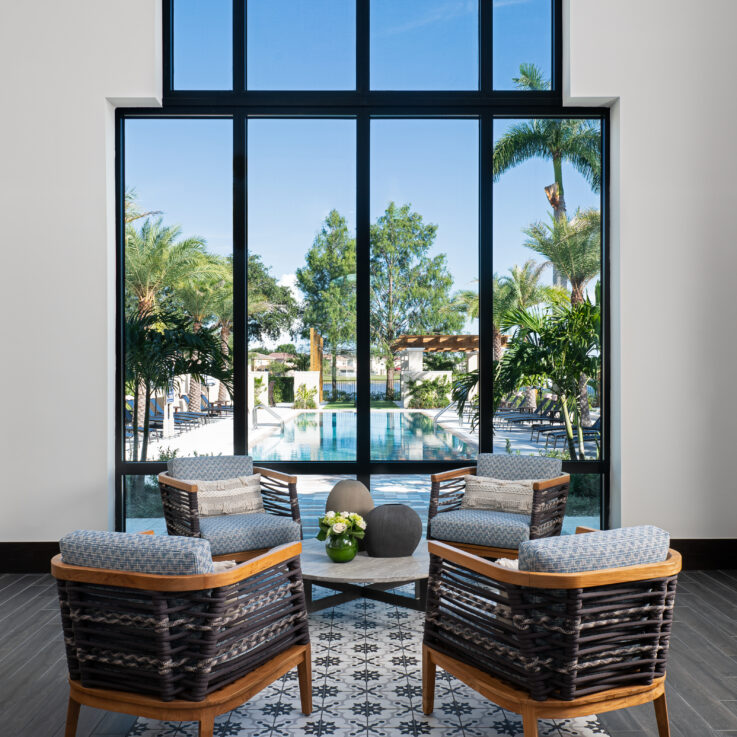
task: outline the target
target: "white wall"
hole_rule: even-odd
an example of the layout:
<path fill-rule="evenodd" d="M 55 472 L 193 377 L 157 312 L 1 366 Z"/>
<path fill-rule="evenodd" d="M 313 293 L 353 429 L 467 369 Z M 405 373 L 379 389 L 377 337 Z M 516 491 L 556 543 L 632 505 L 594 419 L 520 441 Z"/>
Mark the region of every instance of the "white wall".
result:
<path fill-rule="evenodd" d="M 614 300 L 613 411 L 613 480 L 624 524 L 655 522 L 677 537 L 734 537 L 737 533 L 737 491 L 732 459 L 737 429 L 735 389 L 737 304 L 733 284 L 737 270 L 735 219 L 737 212 L 737 96 L 733 79 L 737 63 L 737 1 L 721 0 L 567 0 L 568 44 L 565 87 L 567 104 L 613 100 L 612 249 Z M 111 523 L 112 503 L 114 213 L 113 200 L 113 105 L 156 105 L 161 93 L 160 0 L 18 0 L 4 3 L 0 28 L 0 65 L 4 103 L 0 121 L 0 298 L 2 305 L 0 381 L 3 391 L 0 452 L 3 474 L 0 540 L 53 540 L 74 527 L 106 527 Z"/>
<path fill-rule="evenodd" d="M 31 2 L 3 2 L 0 26 L 0 68 L 3 104 L 0 119 L 0 296 L 2 307 L 0 384 L 3 388 L 0 451 L 2 481 L 1 541 L 56 541 L 64 532 L 78 527 L 105 528 L 112 523 L 114 332 L 114 104 L 156 105 L 161 97 L 161 4 L 159 0 L 40 0 Z"/>
<path fill-rule="evenodd" d="M 621 524 L 656 523 L 678 538 L 737 538 L 737 476 L 734 471 L 737 434 L 737 298 L 734 293 L 737 270 L 737 98 L 734 76 L 737 68 L 737 1 L 721 0 L 568 0 L 564 11 L 569 22 L 564 88 L 565 104 L 584 104 L 614 98 L 611 195 L 612 213 L 613 412 L 612 489 L 621 506 Z"/>

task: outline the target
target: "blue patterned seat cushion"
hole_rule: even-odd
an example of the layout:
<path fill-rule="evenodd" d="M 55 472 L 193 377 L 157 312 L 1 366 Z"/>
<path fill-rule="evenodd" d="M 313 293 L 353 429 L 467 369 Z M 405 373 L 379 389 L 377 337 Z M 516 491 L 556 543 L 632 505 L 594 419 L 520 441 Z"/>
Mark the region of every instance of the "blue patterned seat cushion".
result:
<path fill-rule="evenodd" d="M 222 555 L 277 546 L 286 543 L 301 540 L 301 525 L 290 517 L 279 516 L 267 513 L 250 513 L 248 514 L 234 514 L 200 518 L 200 528 L 202 537 L 209 541 L 213 555 Z"/>
<path fill-rule="evenodd" d="M 249 476 L 253 474 L 253 459 L 249 456 L 201 456 L 197 457 L 174 458 L 168 461 L 167 468 L 168 474 L 174 478 L 196 480 L 208 480 L 206 481 L 229 479 L 244 476 Z"/>
<path fill-rule="evenodd" d="M 434 539 L 486 546 L 517 549 L 522 542 L 529 539 L 530 529 L 530 516 L 526 515 L 475 509 L 460 509 L 440 513 L 430 520 L 430 533 Z"/>
<path fill-rule="evenodd" d="M 478 455 L 476 472 L 478 476 L 487 476 L 502 480 L 520 480 L 529 479 L 540 480 L 559 477 L 562 472 L 562 463 L 561 459 L 535 456 L 526 456 L 513 454 L 491 453 L 482 453 Z"/>
<path fill-rule="evenodd" d="M 185 575 L 209 573 L 214 571 L 209 541 L 196 538 L 173 536 L 159 536 L 103 531 L 78 530 L 67 534 L 59 540 L 63 562 L 71 565 L 163 575 Z"/>
<path fill-rule="evenodd" d="M 669 533 L 655 526 L 639 526 L 596 532 L 539 539 L 524 542 L 519 549 L 519 570 L 556 573 L 570 573 L 647 564 L 664 561 L 668 555 Z"/>

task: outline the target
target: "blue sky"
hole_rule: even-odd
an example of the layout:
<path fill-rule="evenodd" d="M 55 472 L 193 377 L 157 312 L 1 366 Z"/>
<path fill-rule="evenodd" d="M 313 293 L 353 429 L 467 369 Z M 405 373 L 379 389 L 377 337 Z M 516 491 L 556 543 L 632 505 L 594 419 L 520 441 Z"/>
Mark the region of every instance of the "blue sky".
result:
<path fill-rule="evenodd" d="M 329 209 L 337 208 L 355 229 L 355 123 L 350 120 L 261 120 L 249 124 L 249 245 L 271 267 L 273 275 L 289 284 Z M 458 289 L 476 288 L 478 255 L 478 123 L 470 120 L 383 120 L 372 122 L 371 179 L 371 218 L 379 217 L 389 200 L 409 204 L 438 227 L 435 252 L 445 252 Z M 232 123 L 228 120 L 129 120 L 126 124 L 126 186 L 135 188 L 141 208 L 163 210 L 166 223 L 182 225 L 183 234 L 205 236 L 209 249 L 225 255 L 232 250 Z M 476 86 L 477 0 L 372 0 L 372 76 L 375 88 L 454 89 Z M 355 20 L 353 4 L 344 0 L 249 0 L 249 85 L 255 88 L 352 88 L 356 71 L 352 56 Z M 175 0 L 175 85 L 181 88 L 227 88 L 231 84 L 230 0 Z M 536 255 L 522 246 L 521 228 L 551 212 L 542 188 L 553 181 L 552 162 L 532 160 L 505 174 L 494 187 L 494 269 L 499 273 Z M 521 61 L 533 61 L 550 73 L 550 0 L 494 0 L 494 86 L 508 89 Z M 598 197 L 569 165 L 563 171 L 568 210 L 598 206 Z M 515 121 L 496 121 L 496 139 Z"/>

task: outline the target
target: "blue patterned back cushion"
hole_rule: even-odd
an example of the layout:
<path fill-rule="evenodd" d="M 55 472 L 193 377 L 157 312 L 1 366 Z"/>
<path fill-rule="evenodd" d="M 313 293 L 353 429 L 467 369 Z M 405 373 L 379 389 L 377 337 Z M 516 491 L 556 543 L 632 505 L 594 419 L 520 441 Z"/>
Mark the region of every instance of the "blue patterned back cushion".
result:
<path fill-rule="evenodd" d="M 253 459 L 249 456 L 203 456 L 197 457 L 175 458 L 167 463 L 168 474 L 174 478 L 206 481 L 228 479 L 244 476 L 253 475 Z"/>
<path fill-rule="evenodd" d="M 525 456 L 513 454 L 489 453 L 480 453 L 477 460 L 477 475 L 496 478 L 502 480 L 512 480 L 529 479 L 540 480 L 559 477 L 562 472 L 562 463 L 561 459 L 536 456 Z"/>
<path fill-rule="evenodd" d="M 67 534 L 59 540 L 63 562 L 71 565 L 163 575 L 184 575 L 212 573 L 213 567 L 210 545 L 207 540 L 180 536 L 161 536 L 103 531 L 78 530 Z"/>
<path fill-rule="evenodd" d="M 522 542 L 519 548 L 519 569 L 533 572 L 568 573 L 640 565 L 664 561 L 668 557 L 669 533 L 655 526 L 636 526 L 605 531 L 538 539 Z"/>

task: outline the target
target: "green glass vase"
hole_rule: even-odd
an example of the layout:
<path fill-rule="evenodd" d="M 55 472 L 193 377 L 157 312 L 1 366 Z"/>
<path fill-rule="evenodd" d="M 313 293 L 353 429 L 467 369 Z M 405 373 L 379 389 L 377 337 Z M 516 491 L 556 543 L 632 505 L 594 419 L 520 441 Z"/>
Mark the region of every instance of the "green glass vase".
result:
<path fill-rule="evenodd" d="M 326 544 L 326 551 L 329 557 L 333 562 L 340 563 L 344 563 L 353 560 L 357 552 L 357 546 L 356 539 L 352 536 L 347 534 L 337 535 L 332 534 L 328 536 Z"/>

